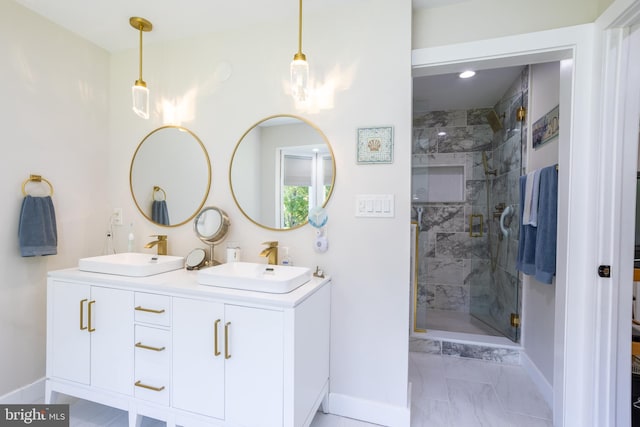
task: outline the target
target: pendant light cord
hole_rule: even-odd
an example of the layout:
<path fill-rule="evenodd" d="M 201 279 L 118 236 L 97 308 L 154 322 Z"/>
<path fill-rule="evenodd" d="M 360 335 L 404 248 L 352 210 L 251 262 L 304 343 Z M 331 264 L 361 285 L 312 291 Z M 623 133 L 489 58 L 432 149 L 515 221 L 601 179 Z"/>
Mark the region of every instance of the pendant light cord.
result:
<path fill-rule="evenodd" d="M 302 0 L 299 0 L 299 32 L 298 39 L 299 45 L 298 54 L 302 54 Z"/>
<path fill-rule="evenodd" d="M 140 82 L 143 82 L 142 73 L 143 59 L 143 26 L 141 23 L 139 26 L 139 78 Z"/>

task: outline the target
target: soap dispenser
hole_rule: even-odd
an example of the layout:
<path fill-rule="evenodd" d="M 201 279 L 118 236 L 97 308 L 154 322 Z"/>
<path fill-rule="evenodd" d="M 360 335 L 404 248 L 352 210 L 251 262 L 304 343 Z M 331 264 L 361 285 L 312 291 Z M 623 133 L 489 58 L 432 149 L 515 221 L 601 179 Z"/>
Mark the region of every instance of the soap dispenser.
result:
<path fill-rule="evenodd" d="M 289 255 L 289 248 L 287 247 L 282 247 L 283 253 L 281 264 L 285 266 L 289 266 L 293 264 Z"/>

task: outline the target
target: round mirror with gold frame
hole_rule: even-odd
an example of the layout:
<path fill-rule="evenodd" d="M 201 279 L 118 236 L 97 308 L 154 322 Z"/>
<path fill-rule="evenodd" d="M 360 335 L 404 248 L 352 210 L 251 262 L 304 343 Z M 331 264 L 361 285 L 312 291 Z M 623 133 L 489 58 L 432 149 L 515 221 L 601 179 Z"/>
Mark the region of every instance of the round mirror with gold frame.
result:
<path fill-rule="evenodd" d="M 283 114 L 268 117 L 251 126 L 241 137 L 234 150 L 229 167 L 229 180 L 233 197 L 239 209 L 252 222 L 264 228 L 275 230 L 286 230 L 298 228 L 307 223 L 309 210 L 317 206 L 325 206 L 331 195 L 334 187 L 336 171 L 333 151 L 327 138 L 319 128 L 304 118 L 292 115 Z"/>
<path fill-rule="evenodd" d="M 211 184 L 211 166 L 207 151 L 200 139 L 191 131 L 185 127 L 171 125 L 159 127 L 148 134 L 139 144 L 132 158 L 130 170 L 130 188 L 133 199 L 138 209 L 145 218 L 157 225 L 168 227 L 174 227 L 185 224 L 195 217 L 205 203 Z"/>

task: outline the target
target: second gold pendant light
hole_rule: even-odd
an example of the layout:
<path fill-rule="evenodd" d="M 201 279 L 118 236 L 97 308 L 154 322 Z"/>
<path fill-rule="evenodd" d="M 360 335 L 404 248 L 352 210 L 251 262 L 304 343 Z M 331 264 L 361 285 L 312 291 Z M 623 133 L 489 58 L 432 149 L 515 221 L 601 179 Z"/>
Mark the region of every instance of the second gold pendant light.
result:
<path fill-rule="evenodd" d="M 299 20 L 298 43 L 298 50 L 293 59 L 290 66 L 291 93 L 295 100 L 302 102 L 306 101 L 308 97 L 308 91 L 309 69 L 305 54 L 302 51 L 302 0 L 299 0 Z"/>

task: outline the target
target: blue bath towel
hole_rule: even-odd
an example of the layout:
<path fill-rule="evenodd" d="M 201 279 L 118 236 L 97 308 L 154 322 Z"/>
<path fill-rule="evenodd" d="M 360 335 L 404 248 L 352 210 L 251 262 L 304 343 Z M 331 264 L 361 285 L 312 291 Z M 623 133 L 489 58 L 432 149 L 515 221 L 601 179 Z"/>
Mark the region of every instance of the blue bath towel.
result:
<path fill-rule="evenodd" d="M 170 225 L 169 218 L 168 210 L 166 200 L 154 200 L 152 204 L 152 220 L 157 223 L 163 225 Z"/>
<path fill-rule="evenodd" d="M 34 197 L 27 195 L 23 201 L 20 215 L 18 232 L 21 256 L 26 257 L 48 255 L 53 255 L 57 254 L 57 230 L 55 214 L 52 200 L 50 196 L 42 197 Z"/>
<path fill-rule="evenodd" d="M 555 166 L 552 166 L 541 169 L 540 173 L 540 177 L 538 201 L 538 220 L 536 250 L 535 252 L 536 268 L 535 276 L 537 280 L 543 283 L 551 284 L 556 271 L 557 222 L 558 184 L 558 173 Z"/>
<path fill-rule="evenodd" d="M 521 214 L 519 247 L 516 263 L 516 268 L 525 274 L 533 276 L 542 283 L 551 284 L 556 271 L 557 220 L 557 199 L 558 185 L 557 170 L 554 165 L 540 170 L 538 198 L 537 227 L 523 223 Z M 520 197 L 521 207 L 525 202 L 526 176 L 521 176 L 520 181 Z"/>

